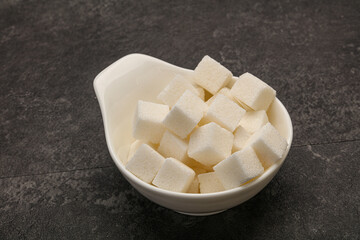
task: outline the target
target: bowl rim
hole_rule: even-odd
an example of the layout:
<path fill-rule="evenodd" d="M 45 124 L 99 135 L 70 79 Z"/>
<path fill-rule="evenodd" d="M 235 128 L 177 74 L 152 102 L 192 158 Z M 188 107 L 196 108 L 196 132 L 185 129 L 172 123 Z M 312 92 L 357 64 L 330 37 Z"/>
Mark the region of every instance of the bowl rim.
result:
<path fill-rule="evenodd" d="M 240 193 L 251 189 L 259 184 L 274 172 L 278 171 L 284 162 L 288 154 L 292 144 L 293 136 L 293 125 L 289 113 L 281 101 L 277 97 L 273 100 L 278 102 L 283 112 L 285 112 L 286 121 L 289 122 L 290 129 L 289 130 L 290 135 L 288 139 L 288 145 L 283 157 L 270 167 L 265 170 L 265 172 L 254 180 L 244 185 L 235 188 L 213 193 L 189 193 L 175 192 L 159 188 L 143 181 L 127 170 L 125 166 L 118 157 L 115 150 L 111 144 L 110 136 L 107 121 L 107 116 L 105 113 L 105 107 L 103 99 L 104 91 L 100 91 L 99 86 L 102 76 L 107 72 L 115 68 L 118 64 L 131 58 L 137 58 L 134 60 L 139 60 L 139 63 L 149 61 L 164 65 L 165 66 L 178 69 L 184 71 L 192 72 L 193 70 L 182 68 L 159 59 L 144 54 L 135 53 L 124 56 L 107 67 L 96 76 L 93 83 L 94 88 L 100 107 L 105 133 L 106 143 L 111 156 L 117 167 L 124 176 L 127 181 L 132 185 L 131 182 L 132 181 L 141 187 L 151 192 L 152 192 L 169 197 L 192 199 L 203 199 L 211 197 L 221 197 L 221 198 Z M 116 77 L 109 81 L 117 81 Z"/>

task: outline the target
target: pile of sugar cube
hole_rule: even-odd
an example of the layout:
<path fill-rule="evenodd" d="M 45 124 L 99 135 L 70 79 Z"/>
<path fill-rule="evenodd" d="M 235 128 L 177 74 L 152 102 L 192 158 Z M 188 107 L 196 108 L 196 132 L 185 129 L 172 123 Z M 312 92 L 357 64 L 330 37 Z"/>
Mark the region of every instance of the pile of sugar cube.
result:
<path fill-rule="evenodd" d="M 247 183 L 263 174 L 264 170 L 283 157 L 287 147 L 287 142 L 269 121 L 266 111 L 274 100 L 276 95 L 276 91 L 258 78 L 249 73 L 242 74 L 236 81 L 231 83 L 233 76 L 230 71 L 209 56 L 205 56 L 198 65 L 190 77 L 176 75 L 157 97 L 163 104 L 139 100 L 136 108 L 133 127 L 133 136 L 137 139 L 130 147 L 128 157 L 125 162 L 126 169 L 143 181 L 166 190 L 187 193 L 207 193 L 218 192 L 238 187 Z"/>

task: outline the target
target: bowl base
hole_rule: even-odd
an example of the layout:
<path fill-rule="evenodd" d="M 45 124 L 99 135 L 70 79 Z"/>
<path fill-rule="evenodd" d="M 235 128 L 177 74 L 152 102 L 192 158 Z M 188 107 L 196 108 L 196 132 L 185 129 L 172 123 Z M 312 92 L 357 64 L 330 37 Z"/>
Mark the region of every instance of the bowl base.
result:
<path fill-rule="evenodd" d="M 227 209 L 223 210 L 211 212 L 201 213 L 191 213 L 185 212 L 175 211 L 178 213 L 191 216 L 208 216 L 213 215 L 226 211 Z"/>

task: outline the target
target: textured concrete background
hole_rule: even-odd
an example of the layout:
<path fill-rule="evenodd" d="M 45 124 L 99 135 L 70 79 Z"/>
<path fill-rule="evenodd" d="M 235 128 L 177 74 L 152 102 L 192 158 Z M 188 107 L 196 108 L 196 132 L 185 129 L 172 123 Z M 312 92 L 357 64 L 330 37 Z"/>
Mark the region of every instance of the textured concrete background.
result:
<path fill-rule="evenodd" d="M 3 0 L 0 5 L 0 239 L 202 239 L 219 239 L 223 236 L 234 239 L 263 239 L 267 238 L 302 239 L 360 239 L 360 168 L 360 1 L 355 1 L 213 1 L 79 1 L 37 1 Z M 279 173 L 265 189 L 248 202 L 220 214 L 209 217 L 190 217 L 178 214 L 150 202 L 135 191 L 120 174 L 111 159 L 106 146 L 100 112 L 92 85 L 94 77 L 109 64 L 126 55 L 135 52 L 144 53 L 186 68 L 193 68 L 206 53 L 221 62 L 236 75 L 249 71 L 273 86 L 290 113 L 294 126 L 293 146 L 285 163 Z"/>

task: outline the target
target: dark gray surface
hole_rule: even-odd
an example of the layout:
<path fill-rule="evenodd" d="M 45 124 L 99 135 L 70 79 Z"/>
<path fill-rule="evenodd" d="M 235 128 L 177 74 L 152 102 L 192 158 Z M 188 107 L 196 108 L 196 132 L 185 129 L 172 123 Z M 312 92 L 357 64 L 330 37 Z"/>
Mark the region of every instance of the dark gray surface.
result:
<path fill-rule="evenodd" d="M 359 200 L 360 118 L 360 1 L 260 1 L 208 2 L 122 1 L 24 1 L 6 0 L 0 2 L 0 190 L 0 239 L 115 239 L 202 238 L 217 239 L 225 232 L 228 238 L 360 239 Z M 155 205 L 133 190 L 117 170 L 110 157 L 106 146 L 100 112 L 91 83 L 98 72 L 119 58 L 133 52 L 144 53 L 187 68 L 194 68 L 203 55 L 208 54 L 221 62 L 237 76 L 247 70 L 258 76 L 275 88 L 291 115 L 294 126 L 294 142 L 286 162 L 274 180 L 258 195 L 244 204 L 217 215 L 209 217 L 187 217 Z"/>

